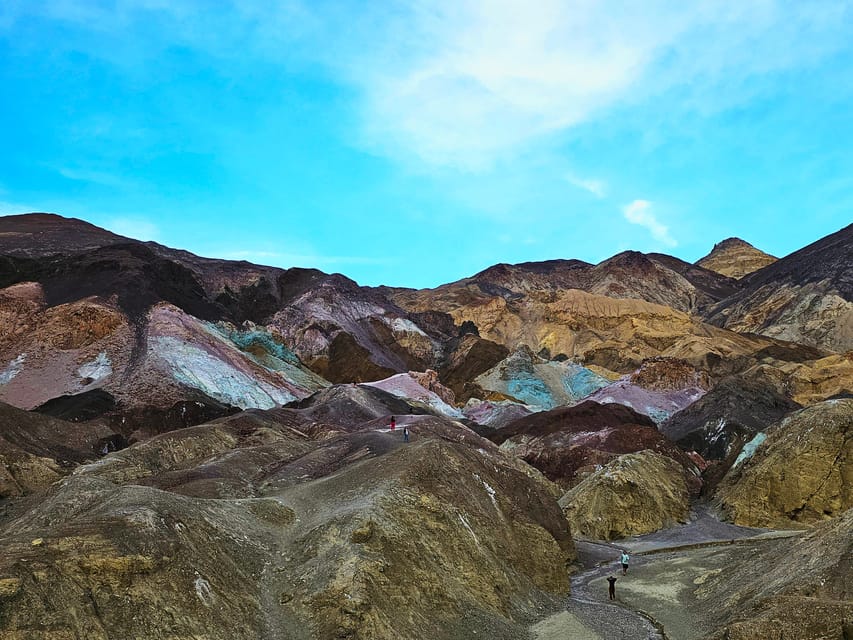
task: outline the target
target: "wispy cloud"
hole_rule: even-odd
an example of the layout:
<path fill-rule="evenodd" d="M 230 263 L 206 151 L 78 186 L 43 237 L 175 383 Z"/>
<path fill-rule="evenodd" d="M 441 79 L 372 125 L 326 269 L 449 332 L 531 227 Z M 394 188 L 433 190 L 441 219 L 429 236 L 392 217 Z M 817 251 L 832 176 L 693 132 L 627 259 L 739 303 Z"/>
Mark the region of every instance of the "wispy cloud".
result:
<path fill-rule="evenodd" d="M 565 179 L 574 186 L 584 190 L 599 198 L 603 198 L 606 193 L 606 183 L 602 180 L 587 178 L 582 178 L 572 174 L 568 174 Z"/>
<path fill-rule="evenodd" d="M 229 0 L 212 13 L 197 1 L 129 0 L 119 3 L 12 3 L 0 24 L 15 24 L 16 16 L 33 15 L 74 25 L 99 37 L 79 36 L 72 44 L 127 70 L 159 76 L 162 70 L 149 63 L 153 54 L 178 46 L 208 55 L 219 74 L 244 74 L 241 64 L 270 61 L 288 71 L 307 64 L 354 88 L 360 129 L 355 141 L 380 154 L 433 167 L 479 170 L 523 154 L 536 144 L 548 144 L 577 125 L 599 118 L 625 105 L 643 103 L 676 87 L 674 99 L 697 111 L 710 112 L 754 95 L 757 76 L 791 68 L 802 68 L 849 45 L 850 2 L 788 2 L 784 0 L 732 3 L 703 0 L 687 3 L 670 0 L 539 0 L 533 10 L 525 0 L 391 0 L 375 3 L 329 3 L 306 0 Z M 139 38 L 114 37 L 136 27 Z"/>
<path fill-rule="evenodd" d="M 649 230 L 653 237 L 660 242 L 670 247 L 675 247 L 678 243 L 670 234 L 668 227 L 657 220 L 656 216 L 650 211 L 652 202 L 644 200 L 635 200 L 623 208 L 623 216 L 631 223 L 644 227 Z"/>
<path fill-rule="evenodd" d="M 106 172 L 87 169 L 65 167 L 61 167 L 57 170 L 62 176 L 70 180 L 93 183 L 105 186 L 119 188 L 131 186 L 133 183 L 129 179 Z"/>
<path fill-rule="evenodd" d="M 363 121 L 366 141 L 381 152 L 402 158 L 415 157 L 428 164 L 476 171 L 526 152 L 534 145 L 547 144 L 563 133 L 625 104 L 645 102 L 675 87 L 687 108 L 707 113 L 749 94 L 750 78 L 782 69 L 801 68 L 847 44 L 842 24 L 847 10 L 818 3 L 788 3 L 774 0 L 752 3 L 679 3 L 662 0 L 628 2 L 540 0 L 533 11 L 525 0 L 430 2 L 401 3 L 393 21 L 368 20 L 370 27 L 382 24 L 382 31 L 362 32 L 356 38 L 372 45 L 339 57 L 350 82 L 360 88 L 364 97 Z"/>

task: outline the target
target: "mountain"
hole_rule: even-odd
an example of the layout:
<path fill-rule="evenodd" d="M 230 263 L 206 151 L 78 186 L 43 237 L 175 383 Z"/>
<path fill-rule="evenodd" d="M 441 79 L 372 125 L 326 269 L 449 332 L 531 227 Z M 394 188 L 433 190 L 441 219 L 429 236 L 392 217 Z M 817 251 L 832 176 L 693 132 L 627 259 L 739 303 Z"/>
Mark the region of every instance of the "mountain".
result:
<path fill-rule="evenodd" d="M 766 631 L 791 608 L 831 638 L 846 614 L 843 585 L 830 572 L 849 573 L 849 436 L 853 351 L 849 351 L 851 227 L 737 279 L 671 256 L 626 251 L 594 265 L 571 259 L 496 265 L 463 280 L 427 290 L 362 287 L 344 275 L 212 259 L 111 233 L 79 220 L 36 214 L 0 218 L 0 546 L 0 637 L 420 638 L 529 637 L 529 624 L 565 608 L 575 550 L 568 520 L 583 535 L 619 539 L 691 519 L 683 529 L 652 534 L 665 543 L 706 531 L 716 541 L 739 528 L 712 520 L 707 499 L 739 523 L 816 528 L 800 541 L 757 539 L 748 548 L 704 549 L 685 564 L 685 589 L 704 611 L 690 613 L 733 636 Z M 716 247 L 716 258 L 733 266 L 756 254 L 729 240 Z M 801 553 L 814 553 L 822 541 L 845 557 L 813 563 Z M 585 565 L 605 548 L 583 544 Z M 634 577 L 660 563 L 639 557 Z M 575 602 L 601 618 L 595 599 Z M 731 562 L 749 565 L 731 584 Z M 811 614 L 810 601 L 826 615 Z"/>
<path fill-rule="evenodd" d="M 41 258 L 53 255 L 66 255 L 72 253 L 80 253 L 115 244 L 123 244 L 136 241 L 113 233 L 81 220 L 48 213 L 31 213 L 0 217 L 0 242 L 3 248 L 3 255 L 13 256 L 21 258 Z"/>
<path fill-rule="evenodd" d="M 393 300 L 405 308 L 451 308 L 480 303 L 498 296 L 510 302 L 528 296 L 559 293 L 571 290 L 579 290 L 592 294 L 621 299 L 634 299 L 664 305 L 683 312 L 696 313 L 739 290 L 738 281 L 669 256 L 626 251 L 595 265 L 576 260 L 559 260 L 495 265 L 471 277 L 430 290 L 418 291 L 407 289 L 380 288 Z"/>
<path fill-rule="evenodd" d="M 819 240 L 745 277 L 742 289 L 718 303 L 707 312 L 706 317 L 713 324 L 740 332 L 756 333 L 840 352 L 853 350 L 853 269 L 850 264 L 853 253 L 853 224 Z"/>
<path fill-rule="evenodd" d="M 735 279 L 740 279 L 775 262 L 777 258 L 761 251 L 750 244 L 738 238 L 732 237 L 715 244 L 711 252 L 694 263 L 698 266 Z"/>
<path fill-rule="evenodd" d="M 280 269 L 199 257 L 183 251 L 124 238 L 80 221 L 47 214 L 0 217 L 0 317 L 12 331 L 0 334 L 0 388 L 0 398 L 30 409 L 58 397 L 102 388 L 115 396 L 123 411 L 167 412 L 180 400 L 236 406 L 270 406 L 307 395 L 328 382 L 378 380 L 399 372 L 435 367 L 444 345 L 458 334 L 450 317 L 436 313 L 408 315 L 375 291 L 361 287 L 343 276 L 309 269 Z M 200 377 L 189 372 L 203 361 L 212 374 Z"/>

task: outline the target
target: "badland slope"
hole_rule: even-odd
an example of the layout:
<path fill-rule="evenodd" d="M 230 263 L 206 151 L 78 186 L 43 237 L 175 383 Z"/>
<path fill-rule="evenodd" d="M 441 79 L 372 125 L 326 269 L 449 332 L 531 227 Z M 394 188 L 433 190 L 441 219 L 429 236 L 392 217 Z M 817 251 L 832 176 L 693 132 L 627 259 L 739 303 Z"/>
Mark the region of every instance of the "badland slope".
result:
<path fill-rule="evenodd" d="M 686 451 L 696 451 L 708 465 L 703 471 L 706 492 L 714 487 L 734 463 L 745 445 L 759 432 L 778 422 L 788 414 L 801 408 L 799 404 L 779 392 L 767 382 L 736 376 L 731 376 L 722 380 L 700 399 L 673 415 L 660 425 L 661 432 Z"/>
<path fill-rule="evenodd" d="M 294 414 L 283 425 L 276 413 L 257 410 L 157 436 L 75 470 L 30 511 L 0 527 L 4 552 L 0 561 L 0 617 L 5 635 L 23 638 L 205 637 L 210 638 L 455 638 L 490 629 L 497 638 L 515 637 L 525 620 L 569 589 L 565 566 L 574 556 L 571 538 L 549 484 L 464 427 L 429 416 L 406 417 L 413 439 L 404 445 L 398 435 L 368 429 L 313 439 L 294 426 Z"/>
<path fill-rule="evenodd" d="M 603 404 L 587 400 L 576 405 L 539 412 L 512 422 L 489 436 L 491 440 L 541 471 L 550 479 L 567 488 L 612 459 L 620 455 L 649 449 L 675 459 L 681 466 L 685 477 L 691 481 L 692 489 L 697 492 L 701 483 L 694 465 L 686 455 L 660 433 L 650 418 L 622 405 L 613 403 Z"/>
<path fill-rule="evenodd" d="M 574 533 L 597 540 L 608 540 L 649 533 L 686 521 L 690 510 L 689 495 L 682 466 L 672 458 L 647 450 L 618 456 L 571 488 L 559 501 Z"/>
<path fill-rule="evenodd" d="M 708 622 L 719 629 L 707 637 L 712 640 L 729 640 L 768 639 L 783 637 L 804 640 L 821 640 L 831 638 L 848 638 L 853 630 L 853 588 L 849 577 L 853 566 L 853 510 L 849 510 L 837 517 L 820 524 L 802 537 L 778 541 L 747 550 L 724 568 L 711 571 L 698 578 L 695 594 L 700 604 L 715 620 Z"/>
<path fill-rule="evenodd" d="M 853 255 L 853 224 L 819 240 L 743 278 L 743 288 L 709 310 L 706 315 L 710 323 L 741 332 L 752 332 L 840 352 L 853 351 L 853 270 L 850 263 Z"/>
<path fill-rule="evenodd" d="M 47 307 L 93 298 L 112 304 L 136 325 L 144 323 L 145 315 L 157 303 L 168 302 L 189 315 L 210 322 L 227 322 L 239 326 L 248 321 L 282 333 L 292 351 L 318 374 L 332 381 L 359 381 L 380 379 L 394 373 L 435 365 L 437 345 L 457 335 L 452 322 L 441 314 L 427 313 L 414 319 L 377 293 L 339 274 L 326 274 L 313 269 L 281 269 L 238 262 L 204 258 L 153 243 L 126 239 L 83 222 L 46 214 L 0 217 L 0 288 L 27 283 L 39 284 Z"/>
<path fill-rule="evenodd" d="M 735 523 L 750 526 L 789 527 L 813 523 L 842 514 L 853 506 L 853 398 L 824 401 L 796 412 L 770 428 L 755 435 L 717 489 L 716 498 Z"/>

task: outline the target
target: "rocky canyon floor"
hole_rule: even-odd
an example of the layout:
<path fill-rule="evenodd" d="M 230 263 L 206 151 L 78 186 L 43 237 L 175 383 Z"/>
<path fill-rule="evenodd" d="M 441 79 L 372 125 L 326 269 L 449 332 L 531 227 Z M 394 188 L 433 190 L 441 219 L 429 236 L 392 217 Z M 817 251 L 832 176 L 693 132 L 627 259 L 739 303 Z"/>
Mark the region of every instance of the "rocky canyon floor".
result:
<path fill-rule="evenodd" d="M 576 540 L 580 572 L 572 576 L 572 594 L 564 601 L 564 608 L 530 627 L 533 640 L 689 640 L 705 637 L 713 625 L 704 618 L 703 606 L 692 593 L 708 574 L 724 574 L 729 565 L 740 562 L 755 549 L 774 544 L 778 540 L 800 535 L 799 531 L 777 531 L 734 526 L 718 520 L 706 505 L 696 505 L 689 523 L 643 536 L 637 536 L 613 543 L 590 540 Z M 623 548 L 631 555 L 629 571 L 623 577 L 618 557 Z M 608 576 L 617 577 L 615 600 L 608 600 Z"/>

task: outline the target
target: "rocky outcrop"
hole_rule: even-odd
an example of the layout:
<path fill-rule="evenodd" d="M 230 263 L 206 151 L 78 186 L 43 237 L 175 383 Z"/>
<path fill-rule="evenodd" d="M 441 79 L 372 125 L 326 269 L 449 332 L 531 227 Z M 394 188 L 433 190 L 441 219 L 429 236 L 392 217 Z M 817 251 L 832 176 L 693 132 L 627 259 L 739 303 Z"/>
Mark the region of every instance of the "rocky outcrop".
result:
<path fill-rule="evenodd" d="M 671 458 L 649 451 L 618 456 L 571 488 L 559 501 L 574 533 L 593 539 L 608 540 L 648 533 L 686 521 L 690 510 L 688 490 L 684 478 L 684 468 Z"/>
<path fill-rule="evenodd" d="M 578 364 L 567 361 L 550 361 L 533 354 L 527 346 L 521 346 L 493 368 L 477 377 L 474 382 L 482 389 L 507 396 L 529 406 L 534 410 L 547 410 L 561 405 L 572 404 L 588 396 L 597 390 L 609 384 L 609 380 Z"/>
<path fill-rule="evenodd" d="M 697 261 L 696 265 L 735 279 L 739 279 L 776 262 L 777 258 L 759 250 L 752 245 L 738 238 L 729 238 L 714 245 L 710 253 Z"/>
<path fill-rule="evenodd" d="M 466 333 L 451 342 L 447 348 L 449 352 L 440 368 L 440 378 L 454 393 L 456 398 L 461 402 L 465 402 L 471 398 L 483 398 L 487 393 L 472 381 L 496 365 L 509 354 L 509 350 L 504 346 L 481 338 L 477 335 L 472 333 Z"/>
<path fill-rule="evenodd" d="M 826 401 L 794 413 L 766 432 L 760 432 L 747 445 L 719 487 L 715 497 L 734 523 L 750 526 L 788 527 L 813 523 L 841 514 L 853 506 L 853 398 Z"/>
<path fill-rule="evenodd" d="M 695 387 L 669 392 L 652 391 L 632 384 L 627 380 L 622 379 L 588 396 L 589 400 L 604 404 L 614 403 L 629 407 L 640 413 L 647 415 L 657 424 L 661 424 L 674 413 L 690 405 L 703 396 L 705 390 Z"/>
<path fill-rule="evenodd" d="M 144 317 L 134 320 L 107 302 L 97 298 L 50 307 L 37 305 L 30 308 L 26 333 L 0 350 L 0 399 L 28 409 L 66 398 L 64 404 L 80 404 L 70 400 L 97 390 L 110 395 L 115 402 L 103 405 L 103 416 L 129 436 L 138 425 L 150 433 L 188 425 L 195 415 L 202 421 L 228 412 L 230 407 L 271 407 L 304 397 L 330 384 L 306 368 L 284 344 L 280 335 L 249 323 L 240 328 L 225 322 L 204 322 L 165 302 L 154 305 Z M 13 308 L 20 286 L 10 295 L 0 298 L 0 308 Z M 219 408 L 216 412 L 198 411 L 192 407 Z M 173 410 L 179 413 L 173 421 L 168 414 Z M 25 290 L 38 290 L 39 284 Z"/>
<path fill-rule="evenodd" d="M 655 428 L 655 424 L 650 418 L 624 406 L 615 403 L 601 404 L 591 401 L 585 401 L 577 405 L 533 414 L 515 421 L 498 430 L 488 437 L 503 449 L 521 458 L 544 473 L 548 478 L 566 487 L 570 487 L 599 466 L 622 454 L 649 449 L 672 458 L 682 466 L 692 492 L 698 492 L 701 485 L 696 468 L 690 459 Z"/>
<path fill-rule="evenodd" d="M 744 288 L 709 310 L 707 316 L 711 323 L 741 332 L 751 332 L 841 352 L 853 350 L 853 271 L 850 267 L 850 256 L 853 252 L 853 224 L 783 258 L 744 279 Z"/>
<path fill-rule="evenodd" d="M 405 400 L 411 404 L 420 404 L 435 412 L 451 418 L 462 418 L 462 412 L 447 402 L 445 398 L 452 400 L 452 392 L 438 383 L 434 372 L 425 373 L 411 372 L 393 376 L 376 382 L 367 383 L 363 385 L 380 389 Z"/>
<path fill-rule="evenodd" d="M 691 388 L 701 389 L 707 391 L 711 385 L 707 372 L 697 369 L 688 362 L 675 358 L 668 358 L 658 357 L 649 359 L 643 362 L 640 368 L 629 377 L 629 383 L 653 391 L 676 391 Z"/>
<path fill-rule="evenodd" d="M 695 450 L 706 460 L 725 460 L 740 453 L 742 446 L 758 432 L 767 429 L 801 406 L 778 392 L 768 384 L 733 375 L 721 381 L 704 396 L 686 408 L 676 413 L 660 426 L 662 432 L 686 450 Z"/>
<path fill-rule="evenodd" d="M 497 429 L 501 428 L 521 418 L 528 416 L 533 413 L 528 406 L 511 400 L 480 400 L 471 398 L 462 409 L 466 418 L 478 424 L 487 426 Z"/>
<path fill-rule="evenodd" d="M 433 392 L 445 403 L 452 405 L 456 403 L 456 399 L 453 391 L 440 382 L 439 374 L 433 370 L 429 369 L 423 372 L 409 371 L 408 373 L 416 382 L 429 391 Z"/>
<path fill-rule="evenodd" d="M 778 393 L 788 396 L 802 405 L 809 405 L 833 397 L 850 393 L 853 388 L 853 350 L 844 354 L 833 355 L 813 360 L 788 362 L 775 360 L 752 366 L 743 373 L 743 377 L 775 388 Z"/>
<path fill-rule="evenodd" d="M 159 436 L 81 468 L 23 516 L 0 528 L 0 618 L 5 635 L 23 638 L 205 637 L 210 638 L 458 638 L 485 627 L 522 632 L 527 617 L 540 606 L 551 606 L 569 589 L 566 564 L 575 557 L 568 529 L 548 483 L 465 428 L 435 418 L 408 416 L 413 441 L 405 445 L 394 435 L 367 430 L 314 441 L 292 426 L 279 424 L 279 413 L 255 411 Z"/>

